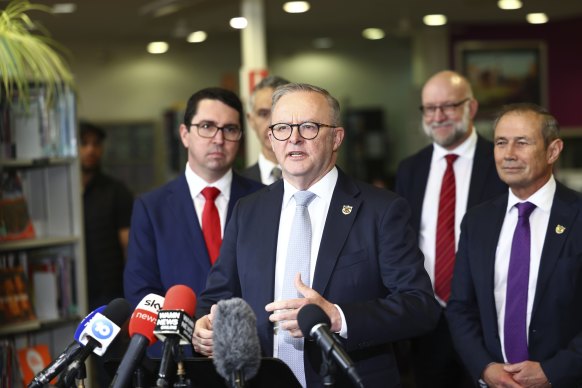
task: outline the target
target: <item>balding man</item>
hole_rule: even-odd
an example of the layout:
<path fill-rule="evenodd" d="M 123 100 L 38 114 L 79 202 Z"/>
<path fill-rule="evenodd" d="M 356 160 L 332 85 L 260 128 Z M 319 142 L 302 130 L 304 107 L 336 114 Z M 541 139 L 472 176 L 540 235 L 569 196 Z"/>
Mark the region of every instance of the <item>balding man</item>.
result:
<path fill-rule="evenodd" d="M 449 297 L 456 247 L 459 238 L 460 224 L 466 210 L 484 201 L 507 191 L 507 187 L 499 178 L 495 168 L 492 143 L 486 140 L 476 133 L 473 123 L 478 107 L 478 103 L 466 78 L 453 71 L 442 71 L 431 77 L 424 86 L 422 92 L 422 127 L 433 143 L 401 162 L 397 171 L 396 192 L 408 200 L 412 209 L 412 224 L 418 233 L 420 247 L 425 257 L 425 267 L 431 279 L 436 298 L 445 309 Z M 443 315 L 435 331 L 423 337 L 413 339 L 411 343 L 412 367 L 417 387 L 468 387 L 473 386 L 465 372 L 453 348 L 448 326 Z"/>

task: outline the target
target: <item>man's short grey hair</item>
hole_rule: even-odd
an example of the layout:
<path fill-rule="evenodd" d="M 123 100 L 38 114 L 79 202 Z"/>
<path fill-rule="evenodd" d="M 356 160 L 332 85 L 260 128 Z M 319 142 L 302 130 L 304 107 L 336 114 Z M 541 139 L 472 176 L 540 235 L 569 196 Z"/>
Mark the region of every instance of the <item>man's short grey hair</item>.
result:
<path fill-rule="evenodd" d="M 524 114 L 527 113 L 534 113 L 542 117 L 541 131 L 544 141 L 546 147 L 554 140 L 559 138 L 559 125 L 555 117 L 546 109 L 534 103 L 514 103 L 503 106 L 496 116 L 493 125 L 494 130 L 503 116 L 512 113 Z"/>
<path fill-rule="evenodd" d="M 340 127 L 341 123 L 341 118 L 340 105 L 337 99 L 330 94 L 327 90 L 313 85 L 302 83 L 290 83 L 279 87 L 274 92 L 272 102 L 273 107 L 276 105 L 280 98 L 288 94 L 296 92 L 304 92 L 317 93 L 325 97 L 331 110 L 331 123 L 323 123 Z"/>
<path fill-rule="evenodd" d="M 254 88 L 251 94 L 249 101 L 249 110 L 253 110 L 254 106 L 255 98 L 257 92 L 263 89 L 270 88 L 275 89 L 280 86 L 291 83 L 286 79 L 275 75 L 271 75 L 262 79 Z"/>

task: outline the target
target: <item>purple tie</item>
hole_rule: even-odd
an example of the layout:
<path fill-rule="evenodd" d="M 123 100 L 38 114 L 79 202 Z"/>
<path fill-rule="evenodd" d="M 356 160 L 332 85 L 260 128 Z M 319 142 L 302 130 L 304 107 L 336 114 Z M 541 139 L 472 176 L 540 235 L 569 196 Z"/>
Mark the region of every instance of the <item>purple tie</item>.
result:
<path fill-rule="evenodd" d="M 515 204 L 519 212 L 518 220 L 513 237 L 508 273 L 506 297 L 506 304 L 504 328 L 504 345 L 508 363 L 515 363 L 528 360 L 527 337 L 527 320 L 526 322 L 529 277 L 531 236 L 529 221 L 529 217 L 536 206 L 529 202 Z"/>

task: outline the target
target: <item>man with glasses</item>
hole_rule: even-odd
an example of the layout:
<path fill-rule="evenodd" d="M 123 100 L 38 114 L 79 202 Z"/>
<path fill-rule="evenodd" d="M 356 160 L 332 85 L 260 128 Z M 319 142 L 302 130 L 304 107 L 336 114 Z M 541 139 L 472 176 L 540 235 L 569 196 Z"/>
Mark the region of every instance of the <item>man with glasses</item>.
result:
<path fill-rule="evenodd" d="M 169 287 L 178 284 L 188 285 L 198 295 L 204 287 L 209 270 L 217 258 L 224 230 L 234 206 L 238 199 L 259 189 L 263 184 L 242 177 L 233 172 L 232 168 L 243 133 L 243 114 L 242 103 L 234 93 L 220 88 L 207 88 L 194 93 L 188 101 L 183 123 L 179 127 L 182 143 L 188 151 L 188 159 L 184 173 L 176 179 L 136 200 L 133 209 L 127 264 L 124 275 L 125 296 L 135 307 L 149 292 L 164 296 Z"/>
<path fill-rule="evenodd" d="M 492 143 L 477 134 L 473 124 L 479 103 L 474 99 L 471 87 L 466 78 L 453 71 L 442 71 L 431 77 L 422 88 L 422 128 L 433 143 L 401 162 L 397 171 L 395 191 L 409 201 L 412 209 L 412 225 L 418 234 L 420 247 L 425 257 L 425 267 L 431 279 L 437 300 L 445 309 L 449 298 L 452 273 L 461 220 L 466 210 L 507 190 L 507 186 L 499 179 L 495 168 Z M 446 320 L 443 316 L 434 331 L 422 337 L 413 339 L 411 343 L 412 366 L 416 387 L 473 387 L 453 348 Z"/>
<path fill-rule="evenodd" d="M 197 321 L 193 341 L 196 352 L 212 356 L 212 305 L 223 299 L 242 297 L 253 309 L 257 318 L 257 327 L 263 355 L 278 357 L 288 364 L 303 387 L 320 387 L 322 383 L 319 373 L 321 351 L 313 341 L 305 341 L 297 321 L 298 310 L 307 303 L 318 304 L 331 320 L 331 329 L 355 362 L 355 368 L 366 387 L 399 387 L 400 383 L 391 342 L 432 330 L 439 317 L 440 309 L 434 298 L 414 233 L 408 222 L 410 210 L 405 200 L 388 191 L 351 179 L 335 166 L 337 155 L 344 138 L 344 129 L 341 125 L 339 103 L 326 90 L 307 84 L 289 84 L 275 89 L 270 129 L 270 141 L 283 171 L 283 179 L 239 201 L 227 230 L 219 260 L 211 270 L 206 289 L 198 298 Z M 351 386 L 345 374 L 339 371 L 335 374 L 337 387 Z"/>
<path fill-rule="evenodd" d="M 272 75 L 265 78 L 256 85 L 250 97 L 249 110 L 247 113 L 248 122 L 255 132 L 261 144 L 261 152 L 256 163 L 244 170 L 241 174 L 248 178 L 256 180 L 268 185 L 276 181 L 281 178 L 281 169 L 278 163 L 269 139 L 269 128 L 271 112 L 271 103 L 274 90 L 279 86 L 290 83 L 285 79 Z"/>

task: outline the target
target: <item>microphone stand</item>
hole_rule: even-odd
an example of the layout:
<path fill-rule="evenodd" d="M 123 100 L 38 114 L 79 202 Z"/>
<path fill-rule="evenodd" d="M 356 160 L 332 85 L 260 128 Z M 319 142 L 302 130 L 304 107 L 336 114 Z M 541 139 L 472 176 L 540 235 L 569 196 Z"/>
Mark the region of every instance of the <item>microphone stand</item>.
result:
<path fill-rule="evenodd" d="M 169 384 L 167 378 L 167 373 L 169 364 L 171 359 L 175 358 L 175 353 L 174 346 L 170 346 L 169 340 L 165 347 L 164 345 L 157 381 L 156 379 L 156 388 L 167 388 Z"/>
<path fill-rule="evenodd" d="M 133 388 L 145 388 L 146 386 L 144 374 L 142 366 L 141 365 L 136 368 L 134 374 Z"/>
<path fill-rule="evenodd" d="M 75 378 L 77 388 L 84 388 L 85 386 L 84 380 L 86 379 L 87 375 L 85 362 L 82 362 L 77 370 Z"/>
<path fill-rule="evenodd" d="M 175 354 L 174 354 L 177 365 L 177 381 L 173 384 L 173 388 L 192 388 L 191 379 L 187 378 L 183 360 L 183 351 L 182 347 L 178 345 Z"/>
<path fill-rule="evenodd" d="M 324 386 L 329 387 L 334 386 L 335 382 L 335 374 L 337 368 L 331 357 L 329 357 L 328 353 L 321 349 L 322 357 L 322 362 L 319 374 L 322 378 Z"/>

